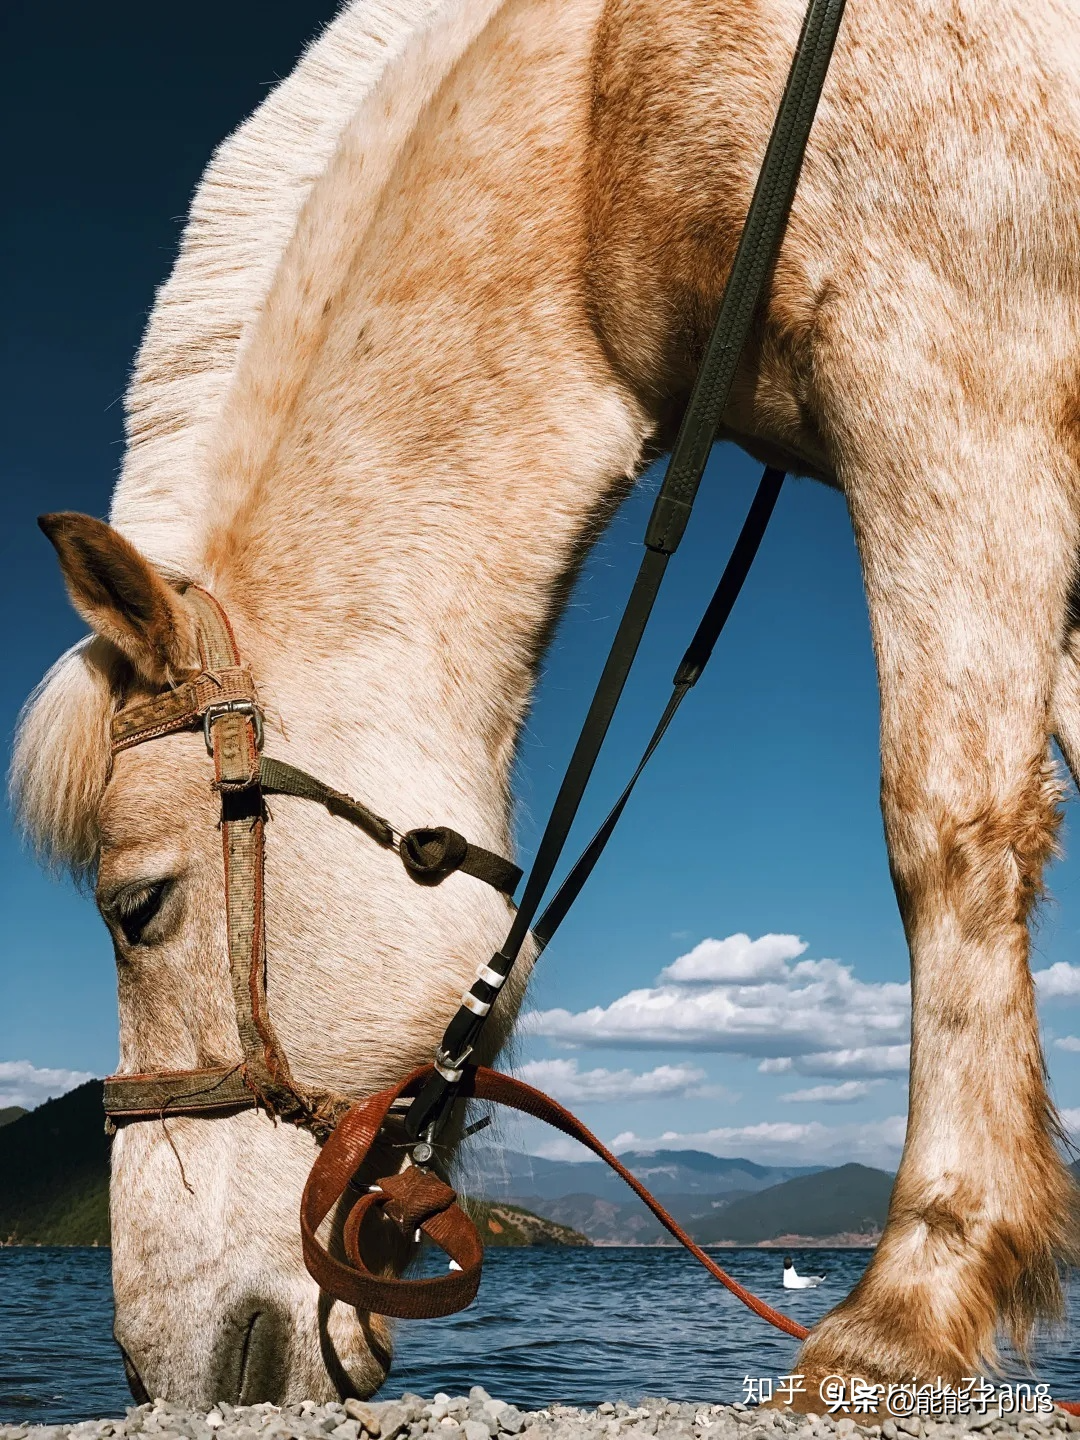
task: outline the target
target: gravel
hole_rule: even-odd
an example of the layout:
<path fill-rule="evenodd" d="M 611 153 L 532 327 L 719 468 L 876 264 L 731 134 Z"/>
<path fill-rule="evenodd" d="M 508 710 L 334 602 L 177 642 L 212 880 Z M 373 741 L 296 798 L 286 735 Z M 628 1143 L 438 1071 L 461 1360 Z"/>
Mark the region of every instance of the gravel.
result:
<path fill-rule="evenodd" d="M 958 1440 L 970 1431 L 973 1437 L 1007 1435 L 1029 1440 L 1080 1433 L 1080 1417 L 1060 1411 L 998 1414 L 996 1406 L 987 1414 L 952 1416 L 945 1420 L 914 1416 L 877 1420 L 867 1414 L 861 1424 L 849 1417 L 824 1414 L 797 1415 L 785 1410 L 646 1399 L 635 1405 L 608 1401 L 591 1410 L 556 1404 L 534 1411 L 522 1411 L 476 1386 L 465 1396 L 453 1397 L 439 1392 L 430 1401 L 409 1393 L 387 1402 L 303 1403 L 279 1407 L 267 1402 L 248 1406 L 218 1405 L 206 1413 L 162 1400 L 128 1409 L 124 1417 L 48 1426 L 0 1424 L 0 1440 L 110 1440 L 114 1437 L 143 1436 L 157 1440 L 383 1440 L 561 1440 L 612 1440 L 616 1437 L 655 1437 L 659 1440 L 780 1440 L 780 1436 L 795 1435 L 814 1440 Z"/>

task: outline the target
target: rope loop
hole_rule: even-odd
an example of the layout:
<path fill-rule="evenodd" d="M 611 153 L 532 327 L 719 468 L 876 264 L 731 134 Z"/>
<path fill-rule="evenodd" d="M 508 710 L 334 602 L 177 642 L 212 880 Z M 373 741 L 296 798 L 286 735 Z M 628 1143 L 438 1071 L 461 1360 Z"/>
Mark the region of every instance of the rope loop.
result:
<path fill-rule="evenodd" d="M 415 878 L 438 881 L 461 867 L 468 853 L 468 843 L 462 835 L 448 827 L 414 828 L 403 835 L 399 844 L 399 853 L 406 868 Z"/>

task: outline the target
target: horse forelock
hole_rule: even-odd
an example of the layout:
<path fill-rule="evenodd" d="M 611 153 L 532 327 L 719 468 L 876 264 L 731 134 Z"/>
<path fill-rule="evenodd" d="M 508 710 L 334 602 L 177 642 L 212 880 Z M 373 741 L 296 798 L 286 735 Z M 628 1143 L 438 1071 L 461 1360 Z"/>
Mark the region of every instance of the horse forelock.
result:
<path fill-rule="evenodd" d="M 92 881 L 99 853 L 98 811 L 111 771 L 110 723 L 118 702 L 125 663 L 115 647 L 97 638 L 87 638 L 62 655 L 27 701 L 17 727 L 10 777 L 11 796 L 21 830 L 48 866 L 67 870 L 82 884 Z"/>

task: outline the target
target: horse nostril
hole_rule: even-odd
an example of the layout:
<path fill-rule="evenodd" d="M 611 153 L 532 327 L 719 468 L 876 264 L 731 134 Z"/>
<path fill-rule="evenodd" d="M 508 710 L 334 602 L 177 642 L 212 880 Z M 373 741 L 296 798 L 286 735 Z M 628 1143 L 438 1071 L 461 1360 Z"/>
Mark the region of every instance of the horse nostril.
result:
<path fill-rule="evenodd" d="M 237 1403 L 243 1403 L 248 1386 L 250 1362 L 252 1357 L 252 1343 L 256 1327 L 260 1319 L 260 1312 L 256 1311 L 252 1316 L 244 1336 L 240 1358 L 239 1370 Z M 255 1403 L 253 1398 L 250 1403 Z"/>
<path fill-rule="evenodd" d="M 129 1388 L 133 1397 L 137 1404 L 144 1404 L 149 1403 L 151 1398 L 134 1364 L 125 1348 L 117 1342 L 119 1347 Z"/>
<path fill-rule="evenodd" d="M 287 1384 L 289 1320 L 273 1305 L 264 1301 L 242 1318 L 238 1315 L 229 1328 L 223 1349 L 224 1367 L 229 1379 L 219 1387 L 221 1395 L 238 1404 L 279 1403 Z"/>

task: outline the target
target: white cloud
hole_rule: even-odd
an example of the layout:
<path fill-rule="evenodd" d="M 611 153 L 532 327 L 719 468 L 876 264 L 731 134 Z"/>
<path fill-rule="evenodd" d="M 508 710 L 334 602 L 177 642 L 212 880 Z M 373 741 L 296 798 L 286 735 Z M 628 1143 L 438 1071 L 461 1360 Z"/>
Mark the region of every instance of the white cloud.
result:
<path fill-rule="evenodd" d="M 528 1134 L 522 1141 L 528 1154 L 554 1161 L 582 1162 L 593 1161 L 597 1158 L 589 1149 L 571 1138 L 546 1130 L 540 1133 L 534 1141 Z"/>
<path fill-rule="evenodd" d="M 1080 999 L 1080 965 L 1072 965 L 1066 962 L 1060 961 L 1045 969 L 1032 973 L 1040 1001 L 1051 998 L 1062 999 Z"/>
<path fill-rule="evenodd" d="M 1080 1052 L 1080 1037 L 1070 1035 L 1055 1039 L 1054 1044 L 1056 1047 L 1066 1051 L 1075 1052 Z"/>
<path fill-rule="evenodd" d="M 797 935 L 767 934 L 753 941 L 744 933 L 738 933 L 723 940 L 705 939 L 662 971 L 658 981 L 678 983 L 701 982 L 753 984 L 770 979 L 783 979 L 786 974 L 786 961 L 798 958 L 808 947 Z"/>
<path fill-rule="evenodd" d="M 863 1076 L 907 1075 L 909 1067 L 910 1045 L 859 1047 L 793 1057 L 777 1057 L 764 1060 L 757 1067 L 760 1073 L 785 1073 L 793 1070 L 804 1076 L 829 1076 L 839 1074 Z"/>
<path fill-rule="evenodd" d="M 781 1101 L 797 1103 L 809 1103 L 818 1102 L 830 1104 L 852 1103 L 867 1096 L 877 1086 L 885 1082 L 879 1080 L 851 1080 L 832 1085 L 826 1084 L 786 1093 L 779 1097 Z"/>
<path fill-rule="evenodd" d="M 1076 1142 L 1080 1143 L 1080 1108 L 1058 1109 L 1058 1115 L 1064 1127 L 1072 1135 Z"/>
<path fill-rule="evenodd" d="M 716 1098 L 725 1093 L 721 1087 L 709 1087 L 704 1084 L 707 1078 L 705 1071 L 688 1065 L 664 1065 L 641 1074 L 628 1069 L 612 1070 L 600 1068 L 580 1072 L 576 1059 L 551 1059 L 529 1062 L 518 1067 L 517 1074 L 523 1081 L 540 1089 L 566 1104 L 664 1098 Z"/>
<path fill-rule="evenodd" d="M 657 1137 L 642 1137 L 631 1131 L 621 1132 L 610 1144 L 614 1150 L 696 1149 L 778 1165 L 842 1164 L 853 1161 L 894 1171 L 899 1162 L 906 1126 L 906 1117 L 897 1115 L 881 1120 L 832 1126 L 817 1122 L 767 1122 L 739 1127 L 722 1127 L 699 1132 L 667 1132 Z"/>
<path fill-rule="evenodd" d="M 632 991 L 609 1004 L 574 1013 L 561 1009 L 533 1013 L 524 1019 L 526 1031 L 573 1045 L 684 1048 L 779 1058 L 861 1051 L 865 1054 L 902 1045 L 908 1038 L 910 1006 L 908 984 L 857 981 L 851 967 L 830 959 L 796 960 L 804 945 L 794 936 L 766 935 L 752 942 L 742 935 L 704 942 L 666 968 L 656 986 Z M 704 976 L 726 970 L 754 976 L 751 980 L 705 983 Z"/>
<path fill-rule="evenodd" d="M 91 1073 L 57 1068 L 39 1068 L 26 1061 L 0 1062 L 0 1108 L 19 1106 L 30 1110 L 48 1099 L 57 1097 L 95 1077 Z"/>

